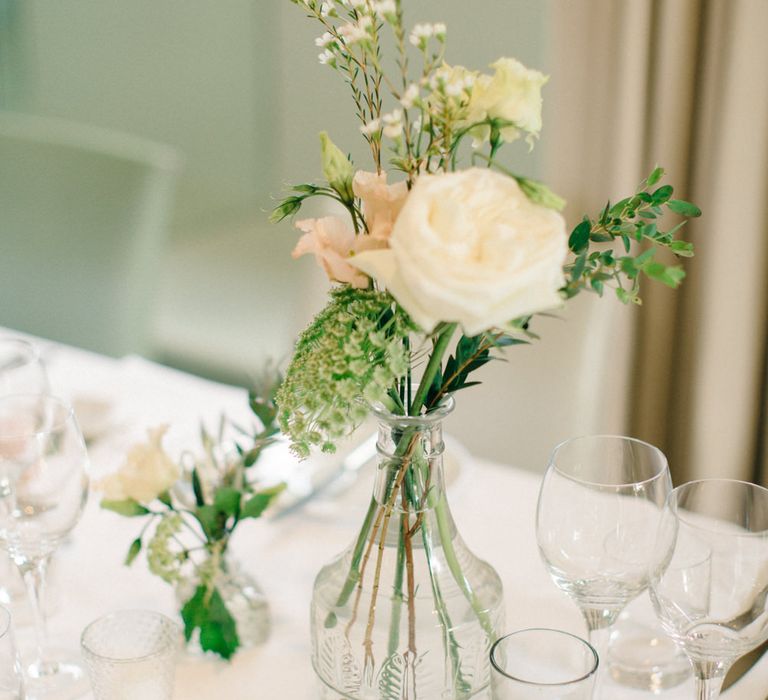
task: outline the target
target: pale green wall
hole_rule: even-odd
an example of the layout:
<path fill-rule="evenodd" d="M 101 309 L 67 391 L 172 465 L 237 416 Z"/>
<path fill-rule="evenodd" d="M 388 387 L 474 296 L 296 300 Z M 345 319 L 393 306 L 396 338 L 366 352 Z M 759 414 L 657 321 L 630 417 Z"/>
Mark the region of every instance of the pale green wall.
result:
<path fill-rule="evenodd" d="M 198 231 L 215 232 L 221 224 L 270 206 L 269 194 L 279 192 L 283 183 L 315 178 L 319 174 L 317 132 L 326 128 L 364 167 L 369 165 L 345 86 L 333 71 L 318 64 L 314 38 L 321 32 L 290 0 L 0 0 L 16 10 L 9 40 L 0 55 L 8 98 L 0 106 L 116 128 L 176 146 L 186 158 L 180 183 L 174 227 L 177 234 Z M 480 69 L 500 55 L 515 55 L 531 66 L 543 67 L 544 3 L 539 0 L 414 0 L 405 3 L 408 21 L 446 21 L 449 31 L 449 61 Z M 537 155 L 528 156 L 519 144 L 514 160 L 529 173 L 538 167 Z"/>
<path fill-rule="evenodd" d="M 277 118 L 271 98 L 275 75 L 269 58 L 273 55 L 275 3 L 256 3 L 251 0 L 65 0 L 24 0 L 14 29 L 23 46 L 15 58 L 24 88 L 14 108 L 123 130 L 176 146 L 184 155 L 185 165 L 179 188 L 175 229 L 204 227 L 254 205 L 254 197 L 271 185 L 270 165 L 276 156 L 273 132 Z"/>

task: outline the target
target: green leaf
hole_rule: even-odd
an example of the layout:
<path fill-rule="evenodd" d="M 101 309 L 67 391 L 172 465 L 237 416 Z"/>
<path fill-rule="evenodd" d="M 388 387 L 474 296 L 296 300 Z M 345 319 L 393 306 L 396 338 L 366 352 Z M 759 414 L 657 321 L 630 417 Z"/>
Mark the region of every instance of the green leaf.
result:
<path fill-rule="evenodd" d="M 141 537 L 137 537 L 131 544 L 127 553 L 124 563 L 125 566 L 130 566 L 136 558 L 140 552 L 142 547 L 142 541 Z"/>
<path fill-rule="evenodd" d="M 627 197 L 615 203 L 608 211 L 608 215 L 615 218 L 620 217 L 624 209 L 629 203 L 631 198 Z"/>
<path fill-rule="evenodd" d="M 667 266 L 658 262 L 654 261 L 645 264 L 642 271 L 649 277 L 661 282 L 669 287 L 676 288 L 685 276 L 685 272 L 680 266 Z"/>
<path fill-rule="evenodd" d="M 635 258 L 634 263 L 634 267 L 640 267 L 653 258 L 657 249 L 651 246 Z"/>
<path fill-rule="evenodd" d="M 646 187 L 652 187 L 660 181 L 664 174 L 664 169 L 657 166 L 651 173 L 646 180 Z"/>
<path fill-rule="evenodd" d="M 243 505 L 240 517 L 241 519 L 250 518 L 256 518 L 260 517 L 273 500 L 286 488 L 286 484 L 279 484 L 256 494 L 252 497 Z"/>
<path fill-rule="evenodd" d="M 597 292 L 599 296 L 602 296 L 604 289 L 604 283 L 602 280 L 593 278 L 590 283 L 593 289 Z"/>
<path fill-rule="evenodd" d="M 190 640 L 196 628 L 200 630 L 200 644 L 203 650 L 215 653 L 225 659 L 230 659 L 241 644 L 237 632 L 236 623 L 226 606 L 217 588 L 209 592 L 205 586 L 198 586 L 194 594 L 181 609 L 181 616 L 184 623 L 184 634 L 186 641 Z"/>
<path fill-rule="evenodd" d="M 615 239 L 613 236 L 609 234 L 598 232 L 592 233 L 589 237 L 591 241 L 600 243 L 601 242 L 609 242 Z"/>
<path fill-rule="evenodd" d="M 192 472 L 192 482 L 193 490 L 197 506 L 203 506 L 205 502 L 202 486 L 197 469 L 198 468 L 194 468 Z"/>
<path fill-rule="evenodd" d="M 571 271 L 571 280 L 575 281 L 579 279 L 584 271 L 587 262 L 586 249 L 576 258 L 573 264 Z"/>
<path fill-rule="evenodd" d="M 690 217 L 699 217 L 702 213 L 700 209 L 695 205 L 684 200 L 672 199 L 667 202 L 668 208 L 672 211 L 683 216 Z"/>
<path fill-rule="evenodd" d="M 167 490 L 158 495 L 158 500 L 171 509 L 173 508 L 172 503 L 170 492 Z"/>
<path fill-rule="evenodd" d="M 679 240 L 671 242 L 669 248 L 677 255 L 683 257 L 692 257 L 694 254 L 694 247 L 692 243 L 684 241 Z"/>
<path fill-rule="evenodd" d="M 214 497 L 214 505 L 216 509 L 230 517 L 236 517 L 240 509 L 241 493 L 238 489 L 230 487 L 221 487 L 216 490 Z"/>
<path fill-rule="evenodd" d="M 660 187 L 652 193 L 652 200 L 653 204 L 658 205 L 667 202 L 670 198 L 673 192 L 673 187 L 670 185 L 665 185 Z"/>
<path fill-rule="evenodd" d="M 125 499 L 123 500 L 102 500 L 100 506 L 105 509 L 110 510 L 126 517 L 134 517 L 143 516 L 149 514 L 150 510 L 133 499 Z"/>
<path fill-rule="evenodd" d="M 226 515 L 214 505 L 203 505 L 196 508 L 195 514 L 208 538 L 213 540 L 220 539 L 225 532 L 226 520 Z"/>
<path fill-rule="evenodd" d="M 585 218 L 573 230 L 569 238 L 569 248 L 575 253 L 579 253 L 588 246 L 591 227 L 591 223 L 589 219 Z"/>

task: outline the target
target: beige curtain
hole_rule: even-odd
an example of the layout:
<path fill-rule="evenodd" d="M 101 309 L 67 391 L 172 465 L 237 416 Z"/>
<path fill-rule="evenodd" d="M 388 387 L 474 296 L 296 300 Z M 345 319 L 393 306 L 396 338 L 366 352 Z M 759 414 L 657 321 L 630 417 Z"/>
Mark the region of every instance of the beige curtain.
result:
<path fill-rule="evenodd" d="M 656 163 L 663 164 L 679 196 L 697 202 L 705 212 L 684 234 L 698 246 L 695 259 L 686 262 L 688 277 L 677 292 L 646 283 L 643 308 L 610 313 L 609 328 L 600 330 L 609 349 L 619 338 L 629 354 L 606 354 L 602 374 L 613 377 L 611 401 L 622 413 L 627 432 L 657 444 L 668 454 L 676 483 L 705 476 L 726 476 L 750 480 L 768 480 L 766 389 L 768 218 L 768 0 L 549 0 L 552 43 L 550 47 L 552 80 L 547 100 L 558 108 L 546 114 L 548 179 L 570 198 L 572 214 L 599 208 L 606 193 L 614 199 L 628 193 Z"/>

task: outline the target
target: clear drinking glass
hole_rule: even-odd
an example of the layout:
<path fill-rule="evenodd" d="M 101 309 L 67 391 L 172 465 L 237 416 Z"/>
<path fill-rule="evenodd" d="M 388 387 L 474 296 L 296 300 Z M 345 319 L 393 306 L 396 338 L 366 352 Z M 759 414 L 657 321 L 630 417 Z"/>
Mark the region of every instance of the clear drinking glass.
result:
<path fill-rule="evenodd" d="M 25 339 L 13 337 L 0 337 L 0 397 L 14 394 L 49 393 L 49 381 L 38 347 Z M 7 604 L 17 603 L 24 599 L 24 587 L 18 573 L 3 551 L 0 555 L 0 603 Z"/>
<path fill-rule="evenodd" d="M 98 619 L 86 627 L 81 636 L 81 646 L 96 700 L 170 700 L 173 692 L 175 664 L 181 638 L 181 629 L 175 622 L 157 612 L 138 610 L 131 610 L 112 613 Z"/>
<path fill-rule="evenodd" d="M 11 615 L 7 609 L 0 605 L 0 700 L 20 700 L 24 699 L 22 674 L 18 655 L 14 643 L 11 625 Z"/>
<path fill-rule="evenodd" d="M 670 494 L 658 527 L 656 553 L 650 571 L 650 593 L 657 614 L 664 628 L 685 650 L 694 665 L 698 700 L 718 699 L 724 677 L 734 660 L 768 640 L 768 489 L 749 483 L 724 479 L 692 481 L 679 487 Z"/>
<path fill-rule="evenodd" d="M 505 636 L 496 641 L 490 651 L 492 697 L 496 700 L 590 700 L 592 694 L 599 662 L 597 653 L 591 645 L 578 637 L 559 630 L 536 628 L 518 631 Z"/>
<path fill-rule="evenodd" d="M 581 610 L 589 630 L 589 639 L 602 659 L 606 656 L 609 629 L 627 603 L 639 595 L 648 585 L 648 565 L 652 559 L 656 525 L 671 487 L 671 481 L 666 458 L 658 448 L 636 439 L 622 436 L 585 436 L 565 441 L 555 448 L 541 486 L 537 511 L 537 539 L 541 555 L 556 584 L 573 598 Z"/>
<path fill-rule="evenodd" d="M 57 547 L 79 520 L 87 498 L 88 482 L 88 457 L 82 436 L 70 406 L 60 400 L 44 394 L 32 394 L 0 397 L 0 542 L 8 551 L 24 578 L 33 612 L 36 644 L 35 659 L 26 668 L 28 693 L 35 698 L 53 695 L 82 682 L 84 674 L 75 654 L 58 658 L 47 649 L 47 637 L 43 602 L 46 567 Z"/>

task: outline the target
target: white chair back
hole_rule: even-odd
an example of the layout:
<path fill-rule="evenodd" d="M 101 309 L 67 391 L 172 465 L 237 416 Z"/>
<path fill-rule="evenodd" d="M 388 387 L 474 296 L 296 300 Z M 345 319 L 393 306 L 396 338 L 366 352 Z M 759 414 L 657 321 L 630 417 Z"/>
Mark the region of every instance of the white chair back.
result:
<path fill-rule="evenodd" d="M 148 351 L 152 306 L 164 247 L 178 159 L 173 149 L 122 134 L 47 118 L 0 112 L 0 325 L 112 355 Z"/>

